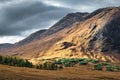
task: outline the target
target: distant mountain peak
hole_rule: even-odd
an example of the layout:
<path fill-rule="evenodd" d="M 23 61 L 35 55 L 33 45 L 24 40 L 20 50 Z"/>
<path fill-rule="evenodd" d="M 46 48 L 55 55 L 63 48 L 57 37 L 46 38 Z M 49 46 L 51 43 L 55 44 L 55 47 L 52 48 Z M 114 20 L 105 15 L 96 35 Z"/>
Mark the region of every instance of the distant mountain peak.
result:
<path fill-rule="evenodd" d="M 2 43 L 4 44 L 0 44 L 0 50 L 2 50 L 7 49 L 13 47 L 13 44 L 7 43 Z"/>

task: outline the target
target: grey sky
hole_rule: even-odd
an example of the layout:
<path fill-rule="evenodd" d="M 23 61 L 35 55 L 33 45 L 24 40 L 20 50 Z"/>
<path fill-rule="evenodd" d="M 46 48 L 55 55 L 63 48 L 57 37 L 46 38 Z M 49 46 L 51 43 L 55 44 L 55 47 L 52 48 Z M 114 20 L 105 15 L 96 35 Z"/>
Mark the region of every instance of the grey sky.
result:
<path fill-rule="evenodd" d="M 99 8 L 113 6 L 120 6 L 120 0 L 0 0 L 0 43 L 4 43 L 8 42 L 13 43 L 19 41 L 19 40 L 24 38 L 33 32 L 34 32 L 41 29 L 50 27 L 51 26 L 60 19 L 67 14 L 73 12 L 91 12 Z"/>

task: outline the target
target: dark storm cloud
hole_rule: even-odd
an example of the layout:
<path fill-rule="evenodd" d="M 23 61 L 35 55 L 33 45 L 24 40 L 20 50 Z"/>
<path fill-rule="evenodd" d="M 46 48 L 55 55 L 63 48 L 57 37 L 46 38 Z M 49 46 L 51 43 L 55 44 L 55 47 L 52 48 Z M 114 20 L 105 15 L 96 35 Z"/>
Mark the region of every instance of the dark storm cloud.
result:
<path fill-rule="evenodd" d="M 113 6 L 115 3 L 116 7 L 118 5 L 120 5 L 119 2 L 120 4 L 120 0 L 51 0 L 53 1 L 57 1 L 65 4 L 74 5 L 90 5 L 96 7 L 95 5 L 103 7 L 102 5 L 106 6 L 108 5 L 111 6 L 109 5 Z M 117 4 L 117 5 L 116 6 L 116 4 Z"/>
<path fill-rule="evenodd" d="M 33 0 L 29 1 L 30 0 L 24 0 L 20 2 L 15 2 L 15 0 L 5 0 L 6 2 L 8 1 L 12 3 L 7 3 L 7 6 L 5 2 L 5 5 L 0 5 L 1 8 L 0 9 L 0 36 L 4 36 L 19 35 L 23 32 L 27 30 L 35 29 L 39 28 L 38 29 L 42 28 L 47 27 L 52 23 L 50 22 L 57 20 L 67 13 L 70 12 L 70 9 L 55 7 L 56 6 L 51 6 L 44 4 L 37 0 Z M 1 0 L 0 2 L 1 4 Z"/>
<path fill-rule="evenodd" d="M 0 2 L 12 1 L 13 0 L 0 0 Z"/>
<path fill-rule="evenodd" d="M 57 21 L 68 13 L 77 11 L 78 12 L 90 12 L 94 11 L 94 10 L 102 7 L 115 6 L 120 6 L 120 0 L 0 0 L 0 36 L 11 36 L 18 35 L 16 36 L 23 35 L 25 31 L 27 31 L 35 29 L 47 28 L 55 22 Z"/>
<path fill-rule="evenodd" d="M 84 11 L 91 12 L 99 8 L 103 7 L 116 6 L 120 6 L 120 0 L 47 0 L 45 1 L 52 2 L 50 1 L 61 4 L 63 7 L 67 7 L 72 9 L 76 9 L 76 11 L 81 11 L 86 12 Z"/>
<path fill-rule="evenodd" d="M 120 6 L 119 2 L 120 4 L 120 0 L 57 0 L 58 1 L 65 4 L 72 5 L 88 5 L 96 7 L 97 6 L 102 6 L 100 7 L 109 6 L 107 5 L 112 6 Z M 54 0 L 52 0 L 54 1 L 56 0 Z"/>

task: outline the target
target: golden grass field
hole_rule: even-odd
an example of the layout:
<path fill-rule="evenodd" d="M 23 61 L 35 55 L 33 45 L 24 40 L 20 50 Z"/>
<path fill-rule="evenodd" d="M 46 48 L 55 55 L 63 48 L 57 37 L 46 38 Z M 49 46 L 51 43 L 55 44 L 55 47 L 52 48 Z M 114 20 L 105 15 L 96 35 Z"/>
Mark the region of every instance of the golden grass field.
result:
<path fill-rule="evenodd" d="M 101 71 L 89 70 L 85 67 L 87 66 L 77 66 L 73 67 L 65 68 L 61 70 L 54 71 L 46 70 L 39 70 L 31 68 L 16 67 L 4 65 L 0 65 L 0 80 L 120 80 L 120 72 L 115 72 Z"/>

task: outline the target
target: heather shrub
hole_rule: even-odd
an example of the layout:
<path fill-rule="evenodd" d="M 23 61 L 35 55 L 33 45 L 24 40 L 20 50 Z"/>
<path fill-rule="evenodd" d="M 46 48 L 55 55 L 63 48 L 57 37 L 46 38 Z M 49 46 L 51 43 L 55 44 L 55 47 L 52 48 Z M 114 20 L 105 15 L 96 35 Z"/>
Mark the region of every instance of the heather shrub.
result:
<path fill-rule="evenodd" d="M 114 70 L 113 66 L 107 65 L 106 68 L 107 71 L 114 71 Z"/>
<path fill-rule="evenodd" d="M 100 64 L 95 64 L 94 66 L 94 70 L 102 70 L 102 65 Z"/>
<path fill-rule="evenodd" d="M 79 65 L 87 65 L 88 63 L 88 61 L 83 61 L 79 62 Z"/>

